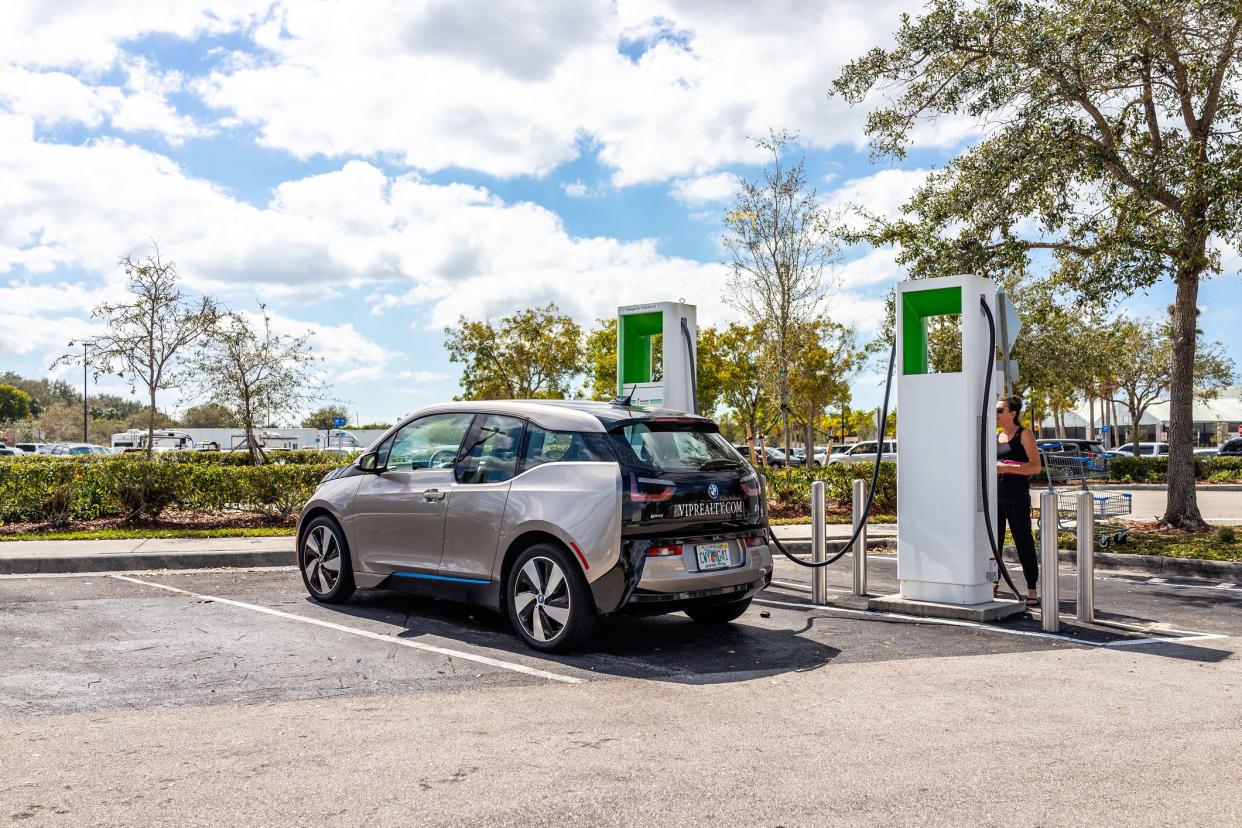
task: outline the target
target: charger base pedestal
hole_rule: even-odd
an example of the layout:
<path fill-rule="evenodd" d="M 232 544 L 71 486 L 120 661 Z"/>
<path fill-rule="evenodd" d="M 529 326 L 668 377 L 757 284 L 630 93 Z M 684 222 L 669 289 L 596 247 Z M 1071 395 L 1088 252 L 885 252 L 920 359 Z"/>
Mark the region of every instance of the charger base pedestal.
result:
<path fill-rule="evenodd" d="M 994 600 L 976 604 L 954 604 L 915 600 L 905 598 L 899 594 L 871 598 L 868 603 L 868 610 L 891 612 L 920 617 L 939 618 L 980 622 L 991 622 L 1021 614 L 1027 610 L 1025 603 L 1011 600 Z"/>

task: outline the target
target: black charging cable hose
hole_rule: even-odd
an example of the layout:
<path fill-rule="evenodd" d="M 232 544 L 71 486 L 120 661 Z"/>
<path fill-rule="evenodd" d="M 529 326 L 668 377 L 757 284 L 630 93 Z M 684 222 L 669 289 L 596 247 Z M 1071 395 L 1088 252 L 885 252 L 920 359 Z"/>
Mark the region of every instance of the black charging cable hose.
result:
<path fill-rule="evenodd" d="M 838 561 L 855 545 L 865 526 L 870 513 L 877 485 L 883 451 L 885 426 L 887 422 L 896 352 L 896 339 L 895 334 L 890 352 L 885 389 L 882 406 L 876 456 L 873 466 L 870 484 L 863 512 L 862 520 L 846 543 L 831 557 L 821 562 L 808 562 L 793 555 L 781 542 L 769 525 L 769 536 L 779 551 L 797 565 L 813 569 L 830 565 Z M 817 520 L 824 520 L 824 515 L 812 516 Z M 807 462 L 813 462 L 813 456 L 809 456 Z"/>
<path fill-rule="evenodd" d="M 990 508 L 987 485 L 988 479 L 987 458 L 988 420 L 988 406 L 993 404 L 991 392 L 993 369 L 996 345 L 996 328 L 994 316 L 985 298 L 981 297 L 981 308 L 987 319 L 989 327 L 989 345 L 984 366 L 984 379 L 982 396 L 983 402 L 980 419 L 979 442 L 980 482 L 985 522 L 990 545 L 1000 573 L 1017 600 L 1024 600 L 1021 593 L 1015 585 L 1004 562 L 1001 548 L 997 540 Z"/>

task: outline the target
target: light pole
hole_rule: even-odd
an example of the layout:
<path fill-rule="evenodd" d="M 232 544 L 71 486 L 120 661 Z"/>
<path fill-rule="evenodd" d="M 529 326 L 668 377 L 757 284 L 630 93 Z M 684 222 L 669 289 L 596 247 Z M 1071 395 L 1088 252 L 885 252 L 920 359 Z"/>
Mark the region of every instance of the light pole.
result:
<path fill-rule="evenodd" d="M 88 346 L 86 342 L 82 343 L 83 351 L 83 443 L 89 443 L 88 430 L 88 413 L 87 390 L 87 356 Z M 73 347 L 77 344 L 75 341 L 69 341 L 68 346 Z"/>

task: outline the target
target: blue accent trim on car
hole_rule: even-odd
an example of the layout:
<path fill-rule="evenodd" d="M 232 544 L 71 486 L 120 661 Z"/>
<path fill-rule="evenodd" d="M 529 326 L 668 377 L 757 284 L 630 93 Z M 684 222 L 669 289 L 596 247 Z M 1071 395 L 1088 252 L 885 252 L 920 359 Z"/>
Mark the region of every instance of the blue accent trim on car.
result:
<path fill-rule="evenodd" d="M 456 583 L 480 585 L 485 585 L 491 582 L 487 580 L 447 576 L 412 572 L 394 572 L 392 576 Z"/>

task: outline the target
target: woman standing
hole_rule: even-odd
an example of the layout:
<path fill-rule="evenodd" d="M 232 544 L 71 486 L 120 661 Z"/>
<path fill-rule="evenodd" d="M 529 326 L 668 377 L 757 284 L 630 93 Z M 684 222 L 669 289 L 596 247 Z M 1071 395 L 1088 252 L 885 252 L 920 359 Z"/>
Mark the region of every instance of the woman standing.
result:
<path fill-rule="evenodd" d="M 999 427 L 997 457 L 998 543 L 1003 547 L 1007 524 L 1013 537 L 1028 589 L 1026 601 L 1028 606 L 1037 606 L 1038 559 L 1031 527 L 1031 510 L 1030 477 L 1041 472 L 1041 461 L 1033 434 L 1017 422 L 1023 402 L 1020 397 L 1010 396 L 998 402 L 996 410 L 997 422 Z"/>

